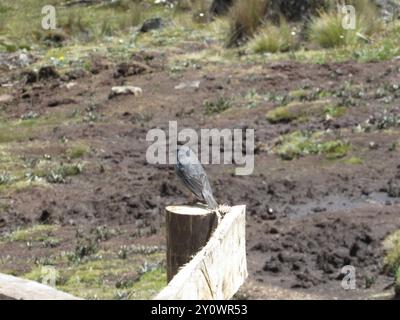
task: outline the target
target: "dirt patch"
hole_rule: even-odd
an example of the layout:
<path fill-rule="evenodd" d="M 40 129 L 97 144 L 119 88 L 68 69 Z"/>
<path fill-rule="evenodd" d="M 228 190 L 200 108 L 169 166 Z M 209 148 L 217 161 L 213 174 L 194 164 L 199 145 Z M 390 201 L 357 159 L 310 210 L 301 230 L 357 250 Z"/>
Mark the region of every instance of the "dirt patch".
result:
<path fill-rule="evenodd" d="M 258 285 L 269 284 L 325 297 L 350 297 L 340 286 L 340 267 L 353 264 L 357 269 L 359 288 L 351 297 L 368 297 L 385 289 L 392 280 L 381 273 L 382 238 L 400 225 L 398 219 L 398 180 L 399 150 L 393 147 L 398 141 L 399 128 L 386 120 L 384 129 L 369 121 L 370 114 L 381 114 L 382 109 L 392 110 L 397 115 L 398 92 L 385 89 L 384 94 L 374 94 L 380 89 L 399 82 L 399 61 L 363 64 L 354 63 L 311 65 L 287 62 L 230 66 L 206 65 L 173 73 L 166 67 L 164 55 L 144 52 L 133 56 L 134 64 L 121 65 L 101 57 L 93 57 L 91 73 L 81 72 L 64 77 L 47 76 L 46 81 L 32 83 L 23 79 L 11 88 L 16 102 L 13 106 L 6 105 L 4 111 L 7 120 L 17 120 L 29 112 L 36 112 L 40 119 L 46 119 L 56 110 L 66 119 L 65 123 L 48 126 L 34 136 L 28 135 L 24 141 L 58 143 L 83 140 L 90 146 L 90 151 L 78 160 L 86 164 L 82 173 L 67 179 L 64 183 L 32 187 L 13 193 L 5 193 L 1 200 L 0 232 L 4 234 L 17 228 L 39 223 L 54 223 L 66 230 L 80 226 L 87 229 L 100 225 L 125 226 L 133 237 L 116 236 L 106 244 L 110 250 L 118 251 L 122 243 L 136 243 L 150 239 L 158 245 L 164 244 L 164 206 L 187 202 L 187 197 L 178 186 L 173 167 L 168 165 L 149 165 L 146 161 L 146 132 L 153 128 L 167 129 L 169 120 L 177 120 L 179 128 L 254 128 L 256 136 L 256 163 L 253 175 L 244 177 L 233 176 L 233 166 L 206 166 L 217 200 L 222 203 L 246 204 L 248 217 L 248 256 L 251 281 Z M 303 155 L 291 161 L 284 161 L 273 151 L 281 136 L 295 131 L 308 132 L 325 132 L 331 140 L 344 140 L 350 146 L 344 159 L 328 160 L 320 154 Z M 307 120 L 272 124 L 266 118 L 267 112 L 280 105 L 290 91 L 310 90 L 309 100 L 321 95 L 329 96 L 333 104 L 347 107 L 344 115 L 327 120 L 325 112 L 310 115 Z M 48 254 L 52 249 L 30 248 L 8 245 L 2 249 L 2 255 L 29 257 Z M 143 88 L 143 96 L 128 95 L 109 100 L 108 95 L 112 86 L 119 86 L 121 82 Z M 217 101 L 222 98 L 231 101 L 228 109 L 208 115 L 204 101 Z M 177 84 L 192 81 L 201 81 L 197 90 L 174 90 Z M 20 274 L 31 269 L 27 260 L 21 259 L 15 273 Z M 74 232 L 61 232 L 63 243 L 74 240 Z M 358 165 L 346 161 L 351 156 L 361 158 Z M 69 89 L 65 89 L 65 83 L 72 79 L 77 83 Z M 47 108 L 56 101 L 57 108 Z M 378 147 L 369 148 L 371 141 Z"/>

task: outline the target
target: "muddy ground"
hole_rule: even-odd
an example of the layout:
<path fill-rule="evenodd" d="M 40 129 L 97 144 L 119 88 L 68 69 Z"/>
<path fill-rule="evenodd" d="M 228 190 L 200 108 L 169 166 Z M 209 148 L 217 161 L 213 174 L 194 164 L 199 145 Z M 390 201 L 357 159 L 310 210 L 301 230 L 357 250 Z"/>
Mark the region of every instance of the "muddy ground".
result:
<path fill-rule="evenodd" d="M 349 298 L 387 298 L 391 296 L 393 277 L 382 272 L 383 249 L 381 240 L 400 226 L 400 164 L 399 127 L 386 125 L 385 116 L 400 117 L 400 59 L 375 63 L 309 64 L 284 62 L 217 64 L 210 63 L 174 72 L 169 68 L 165 56 L 156 52 L 144 52 L 132 56 L 128 63 L 140 62 L 148 67 L 136 72 L 100 56 L 93 56 L 92 69 L 59 75 L 43 71 L 42 78 L 18 68 L 3 73 L 0 77 L 3 91 L 12 95 L 13 101 L 3 103 L 3 117 L 8 120 L 17 119 L 31 111 L 44 117 L 57 113 L 72 119 L 74 114 L 91 117 L 91 121 L 67 121 L 36 132 L 29 140 L 29 147 L 15 148 L 16 155 L 34 158 L 47 154 L 56 156 L 61 140 L 83 141 L 90 146 L 90 152 L 82 156 L 86 166 L 81 174 L 68 178 L 65 183 L 31 187 L 1 194 L 0 233 L 5 234 L 13 230 L 40 223 L 60 225 L 56 235 L 62 240 L 56 247 L 24 246 L 19 243 L 2 243 L 1 255 L 10 257 L 1 267 L 20 276 L 32 268 L 25 261 L 35 258 L 41 258 L 75 247 L 77 229 L 87 231 L 102 225 L 121 231 L 102 242 L 102 246 L 117 250 L 125 244 L 165 245 L 163 208 L 168 205 L 188 202 L 186 193 L 180 188 L 171 165 L 151 165 L 146 162 L 146 132 L 153 128 L 168 129 L 168 121 L 177 120 L 179 128 L 254 128 L 256 143 L 255 170 L 251 176 L 234 176 L 232 166 L 212 165 L 206 166 L 216 197 L 221 203 L 247 204 L 247 245 L 250 278 L 237 296 L 244 299 L 282 297 L 274 291 L 287 290 L 283 297 Z M 256 98 L 267 93 L 284 96 L 299 89 L 315 92 L 327 92 L 334 101 L 346 105 L 346 112 L 339 117 L 327 118 L 325 114 L 309 115 L 306 121 L 285 121 L 272 123 L 266 119 L 266 113 L 277 106 L 276 100 Z M 349 143 L 350 149 L 344 157 L 329 160 L 321 154 L 309 154 L 285 161 L 274 151 L 282 136 L 294 131 L 323 132 Z M 342 289 L 340 269 L 347 264 L 356 267 L 357 289 L 348 291 Z M 126 95 L 109 98 L 111 86 L 129 84 L 142 87 L 143 96 Z M 208 115 L 203 101 L 217 101 L 221 96 L 231 101 L 231 107 L 224 111 Z M 199 88 L 174 89 L 179 83 L 200 80 Z M 370 130 L 357 130 L 368 121 Z M 360 159 L 355 164 L 345 159 Z"/>

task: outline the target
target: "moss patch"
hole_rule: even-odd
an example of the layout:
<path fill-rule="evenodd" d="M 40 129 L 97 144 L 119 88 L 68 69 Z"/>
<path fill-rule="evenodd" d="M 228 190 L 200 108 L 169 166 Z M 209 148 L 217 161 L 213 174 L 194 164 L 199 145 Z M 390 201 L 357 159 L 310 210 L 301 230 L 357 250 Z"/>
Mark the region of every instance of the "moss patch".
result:
<path fill-rule="evenodd" d="M 276 149 L 277 154 L 284 160 L 291 160 L 298 157 L 313 154 L 321 154 L 327 159 L 336 159 L 344 157 L 347 153 L 350 145 L 340 140 L 331 140 L 325 141 L 320 133 L 310 134 L 300 132 L 296 131 L 283 137 L 280 145 Z"/>
<path fill-rule="evenodd" d="M 285 123 L 290 122 L 297 119 L 312 116 L 319 116 L 324 114 L 324 107 L 330 102 L 327 100 L 316 100 L 318 101 L 306 102 L 293 102 L 285 106 L 281 106 L 269 111 L 266 115 L 267 120 L 273 123 Z"/>
<path fill-rule="evenodd" d="M 364 162 L 361 158 L 354 156 L 347 158 L 343 160 L 344 163 L 352 165 L 360 165 L 364 164 Z"/>

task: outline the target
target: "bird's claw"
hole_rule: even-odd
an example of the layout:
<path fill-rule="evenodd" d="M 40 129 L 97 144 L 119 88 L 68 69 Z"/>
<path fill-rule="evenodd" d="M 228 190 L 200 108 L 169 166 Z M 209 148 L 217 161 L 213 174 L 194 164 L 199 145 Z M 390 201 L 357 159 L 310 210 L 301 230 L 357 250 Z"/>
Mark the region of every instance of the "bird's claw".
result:
<path fill-rule="evenodd" d="M 221 204 L 223 205 L 219 205 L 215 210 L 216 216 L 217 216 L 218 224 L 222 221 L 223 217 L 228 213 L 231 207 L 230 206 L 226 204 Z"/>

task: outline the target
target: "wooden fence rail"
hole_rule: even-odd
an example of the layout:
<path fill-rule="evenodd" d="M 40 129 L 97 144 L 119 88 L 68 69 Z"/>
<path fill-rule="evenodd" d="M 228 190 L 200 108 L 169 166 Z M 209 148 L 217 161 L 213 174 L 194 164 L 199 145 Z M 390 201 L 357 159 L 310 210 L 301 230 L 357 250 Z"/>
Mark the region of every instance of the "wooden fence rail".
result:
<path fill-rule="evenodd" d="M 80 299 L 69 294 L 55 289 L 51 287 L 37 282 L 24 279 L 0 273 L 0 300 L 78 300 Z"/>
<path fill-rule="evenodd" d="M 247 270 L 245 236 L 245 217 L 246 207 L 243 205 L 232 207 L 215 230 L 206 244 L 187 264 L 183 265 L 179 271 L 172 279 L 166 287 L 154 298 L 158 300 L 173 300 L 186 299 L 190 300 L 213 299 L 231 299 L 244 282 L 248 274 Z M 196 232 L 202 232 L 207 235 L 209 228 L 213 228 L 213 223 L 208 224 L 206 223 L 202 225 L 205 230 L 196 229 Z M 168 233 L 174 229 L 169 228 L 167 220 L 167 238 L 174 237 L 174 235 Z M 188 246 L 192 245 L 190 238 L 186 239 L 181 238 L 182 243 L 186 242 Z M 171 211 L 171 207 L 167 207 L 167 211 Z"/>

